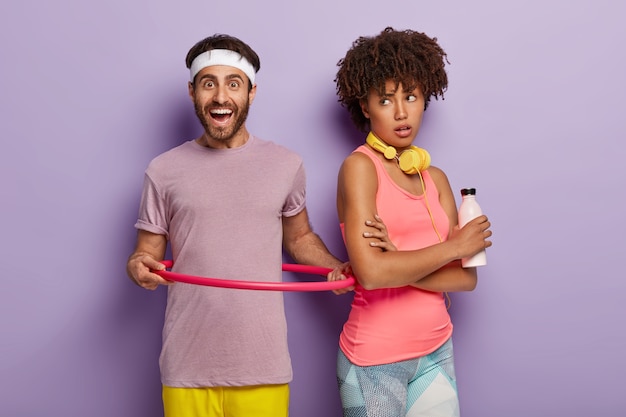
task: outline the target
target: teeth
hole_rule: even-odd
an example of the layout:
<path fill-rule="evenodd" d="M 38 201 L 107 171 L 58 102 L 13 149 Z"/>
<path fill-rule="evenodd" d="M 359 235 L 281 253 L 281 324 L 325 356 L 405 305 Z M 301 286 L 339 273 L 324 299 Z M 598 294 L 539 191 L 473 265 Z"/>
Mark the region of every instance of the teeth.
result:
<path fill-rule="evenodd" d="M 232 112 L 232 110 L 226 109 L 213 109 L 215 110 L 210 110 L 211 114 L 222 114 L 220 115 L 231 114 Z"/>

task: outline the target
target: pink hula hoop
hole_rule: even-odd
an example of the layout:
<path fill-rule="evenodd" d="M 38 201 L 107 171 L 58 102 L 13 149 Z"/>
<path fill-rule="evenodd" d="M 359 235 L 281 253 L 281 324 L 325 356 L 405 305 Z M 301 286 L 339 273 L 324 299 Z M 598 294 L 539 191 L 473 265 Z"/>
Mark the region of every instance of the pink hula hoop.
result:
<path fill-rule="evenodd" d="M 163 270 L 164 271 L 152 271 L 166 280 L 206 286 L 210 286 L 223 288 L 257 290 L 284 291 L 322 291 L 342 289 L 355 285 L 355 280 L 351 275 L 344 280 L 334 281 L 302 282 L 270 282 L 252 281 L 234 280 L 215 278 L 194 276 Z M 320 275 L 327 275 L 332 269 L 323 267 L 295 264 L 282 264 L 282 271 Z M 173 261 L 169 260 L 165 260 L 160 262 L 168 268 L 173 267 Z"/>

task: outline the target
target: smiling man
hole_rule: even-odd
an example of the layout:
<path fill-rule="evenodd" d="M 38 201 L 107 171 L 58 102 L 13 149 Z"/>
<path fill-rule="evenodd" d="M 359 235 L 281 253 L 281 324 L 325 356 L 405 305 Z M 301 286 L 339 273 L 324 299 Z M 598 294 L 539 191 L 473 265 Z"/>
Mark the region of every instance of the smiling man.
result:
<path fill-rule="evenodd" d="M 329 278 L 338 279 L 345 265 L 331 254 L 310 226 L 305 203 L 305 174 L 301 157 L 284 147 L 251 135 L 244 124 L 256 93 L 255 76 L 260 67 L 259 57 L 247 44 L 231 36 L 218 34 L 200 41 L 187 53 L 186 64 L 190 70 L 189 95 L 204 131 L 202 135 L 156 157 L 147 167 L 138 219 L 135 226 L 138 230 L 137 245 L 127 264 L 128 275 L 138 285 L 147 289 L 169 286 L 160 363 L 165 417 L 233 416 L 279 417 L 288 416 L 289 392 L 292 370 L 288 349 L 283 297 L 281 292 L 237 290 L 168 282 L 151 271 L 165 269 L 161 263 L 169 241 L 174 261 L 174 271 L 190 275 L 259 281 L 281 281 L 282 247 L 298 263 L 323 266 L 334 269 Z"/>

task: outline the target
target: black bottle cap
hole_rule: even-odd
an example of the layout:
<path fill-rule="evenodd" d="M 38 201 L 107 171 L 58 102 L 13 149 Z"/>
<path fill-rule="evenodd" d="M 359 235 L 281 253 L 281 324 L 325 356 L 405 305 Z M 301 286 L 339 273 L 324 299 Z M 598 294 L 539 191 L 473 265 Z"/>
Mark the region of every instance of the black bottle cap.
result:
<path fill-rule="evenodd" d="M 463 188 L 465 189 L 461 189 L 461 194 L 462 196 L 469 195 L 475 195 L 476 193 L 476 189 L 474 188 Z"/>

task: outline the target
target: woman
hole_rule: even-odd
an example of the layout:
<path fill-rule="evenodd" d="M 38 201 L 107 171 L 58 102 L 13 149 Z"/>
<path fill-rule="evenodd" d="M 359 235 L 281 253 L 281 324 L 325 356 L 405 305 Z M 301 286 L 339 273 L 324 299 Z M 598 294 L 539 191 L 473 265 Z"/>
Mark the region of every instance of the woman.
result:
<path fill-rule="evenodd" d="M 461 229 L 457 225 L 456 203 L 448 180 L 443 170 L 429 165 L 430 158 L 427 152 L 414 146 L 425 110 L 431 98 L 442 97 L 447 85 L 445 67 L 446 55 L 435 39 L 414 31 L 398 31 L 388 27 L 376 37 L 359 37 L 339 64 L 336 82 L 339 101 L 347 108 L 356 127 L 367 133 L 366 142 L 345 158 L 338 176 L 337 209 L 352 269 L 357 280 L 351 312 L 341 334 L 338 362 L 338 379 L 345 417 L 434 416 L 459 416 L 451 339 L 452 325 L 446 306 L 444 294 L 451 291 L 472 291 L 477 283 L 476 268 L 461 268 L 460 260 L 490 246 L 490 224 L 486 216 L 480 216 Z M 371 233 L 361 234 L 364 221 L 374 226 Z M 392 245 L 379 237 L 387 233 Z"/>

